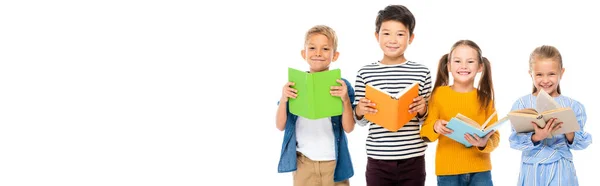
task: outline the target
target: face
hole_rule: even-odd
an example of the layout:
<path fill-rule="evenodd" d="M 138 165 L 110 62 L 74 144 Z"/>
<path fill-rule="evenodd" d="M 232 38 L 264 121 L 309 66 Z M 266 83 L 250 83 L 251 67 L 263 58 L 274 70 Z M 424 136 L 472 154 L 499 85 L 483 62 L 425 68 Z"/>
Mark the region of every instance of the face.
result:
<path fill-rule="evenodd" d="M 304 50 L 301 51 L 302 57 L 306 60 L 310 67 L 310 72 L 319 72 L 323 71 L 328 70 L 331 62 L 336 61 L 339 54 L 337 51 L 333 52 L 333 43 L 329 41 L 329 40 L 325 35 L 321 34 L 310 34 Z"/>
<path fill-rule="evenodd" d="M 564 72 L 564 68 L 561 68 L 559 62 L 555 61 L 551 59 L 544 59 L 538 60 L 533 62 L 530 72 L 530 74 L 533 80 L 534 86 L 539 90 L 543 90 L 552 96 L 558 96 L 557 88 L 560 80 Z"/>
<path fill-rule="evenodd" d="M 393 58 L 402 57 L 408 45 L 413 41 L 414 35 L 409 35 L 409 31 L 403 23 L 393 20 L 390 20 L 382 22 L 379 32 L 375 34 L 381 48 L 385 56 Z"/>
<path fill-rule="evenodd" d="M 464 45 L 462 45 L 455 48 L 452 52 L 449 59 L 448 64 L 448 69 L 453 78 L 455 83 L 468 83 L 473 84 L 475 77 L 477 73 L 481 72 L 481 66 L 479 60 L 478 52 L 474 49 Z"/>

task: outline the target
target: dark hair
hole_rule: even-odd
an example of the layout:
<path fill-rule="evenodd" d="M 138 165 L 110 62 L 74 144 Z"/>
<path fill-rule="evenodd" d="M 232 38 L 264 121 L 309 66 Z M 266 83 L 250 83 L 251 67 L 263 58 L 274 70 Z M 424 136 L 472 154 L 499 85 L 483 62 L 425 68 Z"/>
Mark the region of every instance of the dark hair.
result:
<path fill-rule="evenodd" d="M 447 69 L 450 56 L 455 48 L 459 46 L 467 46 L 477 51 L 478 55 L 478 63 L 482 65 L 484 69 L 480 78 L 479 84 L 477 89 L 477 93 L 478 100 L 480 104 L 480 109 L 484 110 L 493 103 L 494 97 L 494 93 L 492 80 L 491 67 L 489 60 L 483 56 L 480 47 L 476 43 L 470 40 L 460 40 L 453 45 L 450 52 L 442 56 L 439 62 L 438 66 L 438 70 L 433 90 L 434 90 L 440 86 L 445 86 L 449 84 L 449 74 Z"/>
<path fill-rule="evenodd" d="M 537 48 L 530 54 L 529 65 L 530 72 L 533 68 L 533 63 L 538 60 L 550 59 L 556 62 L 558 62 L 559 66 L 559 69 L 562 69 L 563 67 L 562 57 L 558 49 L 552 46 L 547 45 L 543 45 Z M 557 93 L 561 95 L 560 85 L 558 85 L 557 88 Z M 537 88 L 533 84 L 533 93 L 537 92 Z"/>
<path fill-rule="evenodd" d="M 379 31 L 381 27 L 382 22 L 392 20 L 400 22 L 406 27 L 409 29 L 409 36 L 412 35 L 416 24 L 415 19 L 412 13 L 405 6 L 401 5 L 390 5 L 386 7 L 385 8 L 385 9 L 379 11 L 376 20 L 376 33 L 379 33 Z"/>

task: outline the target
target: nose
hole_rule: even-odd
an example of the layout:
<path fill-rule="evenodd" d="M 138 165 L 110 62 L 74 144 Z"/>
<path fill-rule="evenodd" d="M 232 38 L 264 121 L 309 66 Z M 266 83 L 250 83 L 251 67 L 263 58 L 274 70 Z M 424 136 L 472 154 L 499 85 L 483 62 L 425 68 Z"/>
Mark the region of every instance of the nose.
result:
<path fill-rule="evenodd" d="M 315 56 L 322 56 L 322 52 L 323 54 L 322 50 L 317 50 L 315 54 L 317 55 Z"/>

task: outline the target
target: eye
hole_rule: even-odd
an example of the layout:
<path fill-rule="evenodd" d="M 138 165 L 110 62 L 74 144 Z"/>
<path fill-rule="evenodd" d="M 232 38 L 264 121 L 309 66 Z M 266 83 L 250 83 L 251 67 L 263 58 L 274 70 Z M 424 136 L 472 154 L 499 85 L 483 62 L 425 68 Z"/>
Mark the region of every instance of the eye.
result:
<path fill-rule="evenodd" d="M 543 75 L 539 74 L 535 74 L 535 76 L 539 76 L 538 77 Z"/>
<path fill-rule="evenodd" d="M 475 63 L 475 61 L 468 61 L 468 63 Z"/>
<path fill-rule="evenodd" d="M 309 47 L 309 50 L 314 50 L 316 48 L 314 47 Z"/>
<path fill-rule="evenodd" d="M 556 75 L 556 73 L 550 73 L 549 75 L 554 76 L 552 75 Z"/>
<path fill-rule="evenodd" d="M 401 33 L 399 34 L 397 35 L 399 36 L 403 36 L 405 35 Z"/>
<path fill-rule="evenodd" d="M 328 48 L 323 48 L 323 50 L 328 51 L 330 49 Z"/>
<path fill-rule="evenodd" d="M 383 35 L 391 35 L 389 33 L 385 32 L 384 31 Z"/>
<path fill-rule="evenodd" d="M 460 60 L 456 60 L 453 62 L 457 63 L 460 63 Z"/>

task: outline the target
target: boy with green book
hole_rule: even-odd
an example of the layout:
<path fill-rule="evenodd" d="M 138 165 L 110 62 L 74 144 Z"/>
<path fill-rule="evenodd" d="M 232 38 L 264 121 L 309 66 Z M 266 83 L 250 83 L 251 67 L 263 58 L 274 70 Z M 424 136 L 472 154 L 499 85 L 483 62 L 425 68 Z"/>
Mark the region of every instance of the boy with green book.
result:
<path fill-rule="evenodd" d="M 317 25 L 308 30 L 305 36 L 304 48 L 301 52 L 302 57 L 306 60 L 310 67 L 307 73 L 293 69 L 289 69 L 289 81 L 284 85 L 276 116 L 276 128 L 285 131 L 278 168 L 280 173 L 293 171 L 294 185 L 312 185 L 317 182 L 323 185 L 349 185 L 349 178 L 353 176 L 354 172 L 349 152 L 345 133 L 350 133 L 354 128 L 354 123 L 352 102 L 354 98 L 354 91 L 349 82 L 341 77 L 338 69 L 329 71 L 330 63 L 336 61 L 339 55 L 337 48 L 337 37 L 334 30 L 324 25 Z M 323 106 L 319 105 L 324 102 L 329 105 L 338 103 L 339 107 L 325 107 L 324 111 L 314 110 Z"/>

